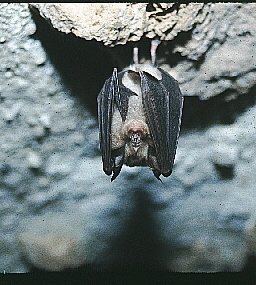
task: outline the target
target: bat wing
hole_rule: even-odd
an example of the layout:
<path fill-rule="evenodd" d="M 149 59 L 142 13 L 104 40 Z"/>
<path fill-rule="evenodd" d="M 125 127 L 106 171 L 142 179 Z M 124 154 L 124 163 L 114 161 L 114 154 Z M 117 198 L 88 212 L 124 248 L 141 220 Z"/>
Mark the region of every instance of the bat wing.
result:
<path fill-rule="evenodd" d="M 171 174 L 175 156 L 181 120 L 181 114 L 182 110 L 183 98 L 177 81 L 166 72 L 159 68 L 162 75 L 162 79 L 158 80 L 153 76 L 146 72 L 140 71 L 142 96 L 143 104 L 147 120 L 152 137 L 155 148 L 155 153 L 158 169 L 153 172 L 158 179 L 161 173 L 166 177 Z"/>
<path fill-rule="evenodd" d="M 121 116 L 123 122 L 126 120 L 128 110 L 129 98 L 133 92 L 122 84 L 122 80 L 123 72 L 117 73 L 117 69 L 115 67 L 113 73 L 110 78 L 106 80 L 104 85 L 102 89 L 97 98 L 98 108 L 99 134 L 100 132 L 100 146 L 102 154 L 103 165 L 103 169 L 106 174 L 110 175 L 114 172 L 113 176 L 111 180 L 113 181 L 118 175 L 121 170 L 123 163 L 124 149 L 122 148 L 114 150 L 112 148 L 111 134 L 112 130 L 111 130 L 113 114 L 115 106 L 116 106 Z"/>
<path fill-rule="evenodd" d="M 105 81 L 105 83 L 101 91 L 98 96 L 97 100 L 98 106 L 98 115 L 99 127 L 100 143 L 101 153 L 102 151 L 103 168 L 104 172 L 108 175 L 112 174 L 111 148 L 111 130 L 112 118 L 114 106 L 114 102 L 115 92 L 117 92 L 117 85 L 118 87 L 117 80 L 118 80 L 117 73 L 117 69 L 114 69 L 112 77 Z"/>

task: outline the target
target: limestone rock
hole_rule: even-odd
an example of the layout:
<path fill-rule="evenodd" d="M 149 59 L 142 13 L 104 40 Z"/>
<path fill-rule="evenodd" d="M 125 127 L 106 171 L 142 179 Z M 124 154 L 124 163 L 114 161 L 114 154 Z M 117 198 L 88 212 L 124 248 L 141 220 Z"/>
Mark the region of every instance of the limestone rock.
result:
<path fill-rule="evenodd" d="M 50 21 L 53 27 L 64 33 L 73 33 L 77 36 L 89 40 L 95 39 L 103 42 L 108 45 L 112 44 L 116 42 L 124 44 L 129 40 L 133 40 L 136 41 L 140 39 L 146 27 L 146 3 L 141 3 L 137 4 L 121 3 L 108 4 L 104 3 L 42 3 L 33 3 L 32 5 L 38 8 L 41 15 Z"/>
<path fill-rule="evenodd" d="M 194 24 L 201 21 L 205 17 L 205 13 L 200 14 L 203 4 L 194 3 L 177 5 L 173 3 L 152 4 L 142 3 L 74 3 L 30 3 L 39 10 L 42 16 L 51 22 L 52 26 L 62 32 L 69 33 L 73 33 L 77 36 L 88 40 L 95 39 L 102 42 L 106 45 L 126 44 L 129 41 L 136 41 L 140 40 L 144 33 L 150 38 L 157 36 L 164 40 L 171 40 L 181 31 L 186 31 L 192 28 Z"/>
<path fill-rule="evenodd" d="M 255 67 L 256 61 L 255 48 L 256 40 L 254 27 L 256 23 L 256 3 L 243 4 L 239 3 L 207 3 L 191 3 L 187 4 L 163 3 L 152 4 L 142 3 L 114 3 L 110 4 L 104 3 L 31 3 L 32 6 L 37 8 L 42 16 L 49 21 L 53 27 L 62 32 L 71 33 L 87 40 L 95 39 L 109 46 L 123 45 L 131 41 L 139 41 L 144 37 L 153 38 L 157 36 L 164 41 L 171 41 L 165 47 L 165 61 L 169 66 L 169 72 L 175 75 L 181 86 L 181 90 L 185 96 L 198 96 L 204 100 L 226 92 L 226 100 L 235 99 L 238 95 L 247 93 L 255 84 Z M 180 59 L 175 66 L 168 56 L 171 52 Z"/>

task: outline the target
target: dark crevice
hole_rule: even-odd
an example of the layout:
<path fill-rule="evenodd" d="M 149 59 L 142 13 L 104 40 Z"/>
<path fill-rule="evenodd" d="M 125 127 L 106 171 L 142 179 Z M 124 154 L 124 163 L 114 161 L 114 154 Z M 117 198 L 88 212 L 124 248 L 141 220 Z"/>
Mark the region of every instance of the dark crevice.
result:
<path fill-rule="evenodd" d="M 177 15 L 180 7 L 180 3 L 177 2 L 175 3 L 169 8 L 161 12 L 156 13 L 155 15 L 158 16 L 164 16 L 170 13 L 171 13 L 176 10 L 176 13 Z"/>
<path fill-rule="evenodd" d="M 146 8 L 146 12 L 152 12 L 156 11 L 156 9 L 153 4 L 155 3 L 149 3 Z"/>
<path fill-rule="evenodd" d="M 167 63 L 172 67 L 176 66 L 180 61 L 187 59 L 188 58 L 183 56 L 178 52 L 174 53 L 172 52 L 176 46 L 184 46 L 191 40 L 192 36 L 192 29 L 190 30 L 185 32 L 183 31 L 178 33 L 178 35 L 171 41 L 166 41 L 163 43 L 161 44 L 165 46 L 165 51 L 168 51 L 165 53 L 165 57 L 166 63 Z M 170 27 L 170 31 L 174 28 L 172 27 L 171 29 Z M 165 32 L 168 33 L 168 32 L 169 31 Z"/>
<path fill-rule="evenodd" d="M 177 24 L 176 22 L 172 27 L 166 30 L 165 33 L 166 35 L 170 34 L 173 29 L 174 29 Z"/>
<path fill-rule="evenodd" d="M 225 165 L 227 166 L 223 165 L 215 164 L 215 167 L 220 176 L 221 179 L 225 180 L 229 180 L 233 178 L 234 176 L 234 166 L 232 165 Z"/>
<path fill-rule="evenodd" d="M 216 83 L 220 81 L 221 80 L 227 80 L 235 82 L 235 81 L 241 77 L 245 76 L 252 72 L 255 72 L 256 70 L 256 68 L 254 68 L 250 69 L 250 70 L 246 72 L 242 72 L 238 73 L 237 74 L 232 76 L 233 75 L 221 75 L 217 77 L 212 77 L 208 80 L 205 81 L 211 83 Z"/>
<path fill-rule="evenodd" d="M 226 98 L 230 97 L 234 94 L 235 90 L 227 90 L 221 94 L 213 97 L 207 100 L 200 100 L 200 98 L 195 96 L 191 97 L 185 97 L 183 109 L 183 113 L 182 122 L 181 132 L 185 132 L 191 129 L 202 129 L 212 126 L 210 125 L 221 124 L 228 125 L 234 123 L 238 116 L 246 111 L 249 107 L 253 106 L 256 102 L 256 85 L 245 95 L 240 95 L 234 100 L 227 101 Z"/>

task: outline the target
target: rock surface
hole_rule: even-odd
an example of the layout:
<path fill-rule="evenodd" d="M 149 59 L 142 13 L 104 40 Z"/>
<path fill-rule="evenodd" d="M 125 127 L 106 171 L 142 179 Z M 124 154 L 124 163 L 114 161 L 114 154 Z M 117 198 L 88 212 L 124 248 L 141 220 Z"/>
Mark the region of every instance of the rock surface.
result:
<path fill-rule="evenodd" d="M 149 168 L 124 168 L 118 178 L 113 182 L 103 173 L 99 149 L 96 110 L 96 96 L 115 65 L 115 58 L 107 54 L 111 49 L 120 58 L 129 61 L 132 47 L 128 44 L 109 48 L 98 42 L 79 39 L 72 34 L 66 35 L 53 29 L 26 4 L 4 4 L 0 5 L 0 130 L 0 174 L 1 178 L 0 197 L 0 225 L 1 231 L 0 272 L 28 272 L 34 267 L 49 270 L 61 270 L 88 264 L 99 264 L 103 266 L 137 265 L 146 267 L 151 266 L 178 271 L 241 271 L 249 254 L 255 254 L 254 245 L 248 246 L 246 235 L 255 223 L 256 183 L 255 179 L 256 165 L 255 145 L 256 137 L 255 74 L 255 51 L 253 47 L 255 39 L 255 4 L 198 4 L 197 24 L 188 21 L 188 27 L 162 34 L 173 36 L 173 42 L 163 42 L 159 49 L 161 65 L 180 81 L 185 100 L 181 132 L 173 174 L 161 183 L 154 178 Z M 135 17 L 141 26 L 140 17 L 148 17 L 148 22 L 162 18 L 162 24 L 166 25 L 169 14 L 176 15 L 185 12 L 186 5 L 171 11 L 172 4 L 146 10 L 146 4 L 129 5 L 128 14 L 132 17 L 132 10 L 139 6 L 144 12 Z M 148 53 L 148 43 L 142 39 L 141 57 Z M 124 29 L 121 41 L 131 40 L 130 33 Z M 143 30 L 141 35 L 153 36 L 154 31 Z M 197 99 L 198 95 L 212 99 L 201 101 Z M 125 4 L 117 4 L 120 13 Z M 189 36 L 187 41 L 182 40 L 184 33 Z"/>
<path fill-rule="evenodd" d="M 158 37 L 162 40 L 173 41 L 165 47 L 165 58 L 172 51 L 179 59 L 177 66 L 173 66 L 172 60 L 166 63 L 175 68 L 170 72 L 175 74 L 182 87 L 183 93 L 187 96 L 199 96 L 202 100 L 225 93 L 226 100 L 231 100 L 242 94 L 246 94 L 255 84 L 255 70 L 256 60 L 255 56 L 256 34 L 254 27 L 256 23 L 256 7 L 254 3 L 244 4 L 238 3 L 232 4 L 220 3 L 216 4 L 212 3 L 206 4 L 201 3 L 177 4 L 172 3 L 164 4 L 150 4 L 142 3 L 134 4 L 124 3 L 108 4 L 104 3 L 90 4 L 69 4 L 33 3 L 32 5 L 39 9 L 41 15 L 51 22 L 52 26 L 62 32 L 71 33 L 87 40 L 95 39 L 111 46 L 139 40 L 144 36 L 149 38 Z M 174 62 L 178 61 L 174 58 Z"/>
<path fill-rule="evenodd" d="M 201 11 L 203 4 L 194 3 L 177 5 L 173 3 L 150 4 L 144 3 L 77 3 L 73 4 L 67 3 L 32 3 L 30 4 L 39 9 L 40 13 L 45 19 L 50 20 L 53 27 L 64 33 L 73 33 L 77 36 L 89 40 L 95 39 L 101 41 L 106 45 L 126 44 L 129 41 L 139 41 L 144 34 L 151 38 L 157 35 L 164 40 L 171 40 L 180 32 L 190 30 L 195 23 L 202 21 L 205 15 L 198 15 Z"/>

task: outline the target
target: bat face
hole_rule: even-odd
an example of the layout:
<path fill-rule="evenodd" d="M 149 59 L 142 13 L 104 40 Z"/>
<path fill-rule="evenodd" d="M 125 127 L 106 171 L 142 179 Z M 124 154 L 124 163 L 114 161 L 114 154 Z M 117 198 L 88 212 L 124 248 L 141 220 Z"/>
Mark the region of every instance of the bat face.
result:
<path fill-rule="evenodd" d="M 158 180 L 161 174 L 166 177 L 171 174 L 175 156 L 178 136 L 180 127 L 182 106 L 183 98 L 178 85 L 177 81 L 166 72 L 161 69 L 148 64 L 135 64 L 117 74 L 117 69 L 114 69 L 112 76 L 105 83 L 98 97 L 98 114 L 100 134 L 100 144 L 102 153 L 103 167 L 104 172 L 108 175 L 113 174 L 112 181 L 119 175 L 123 164 L 130 166 L 149 166 Z"/>

